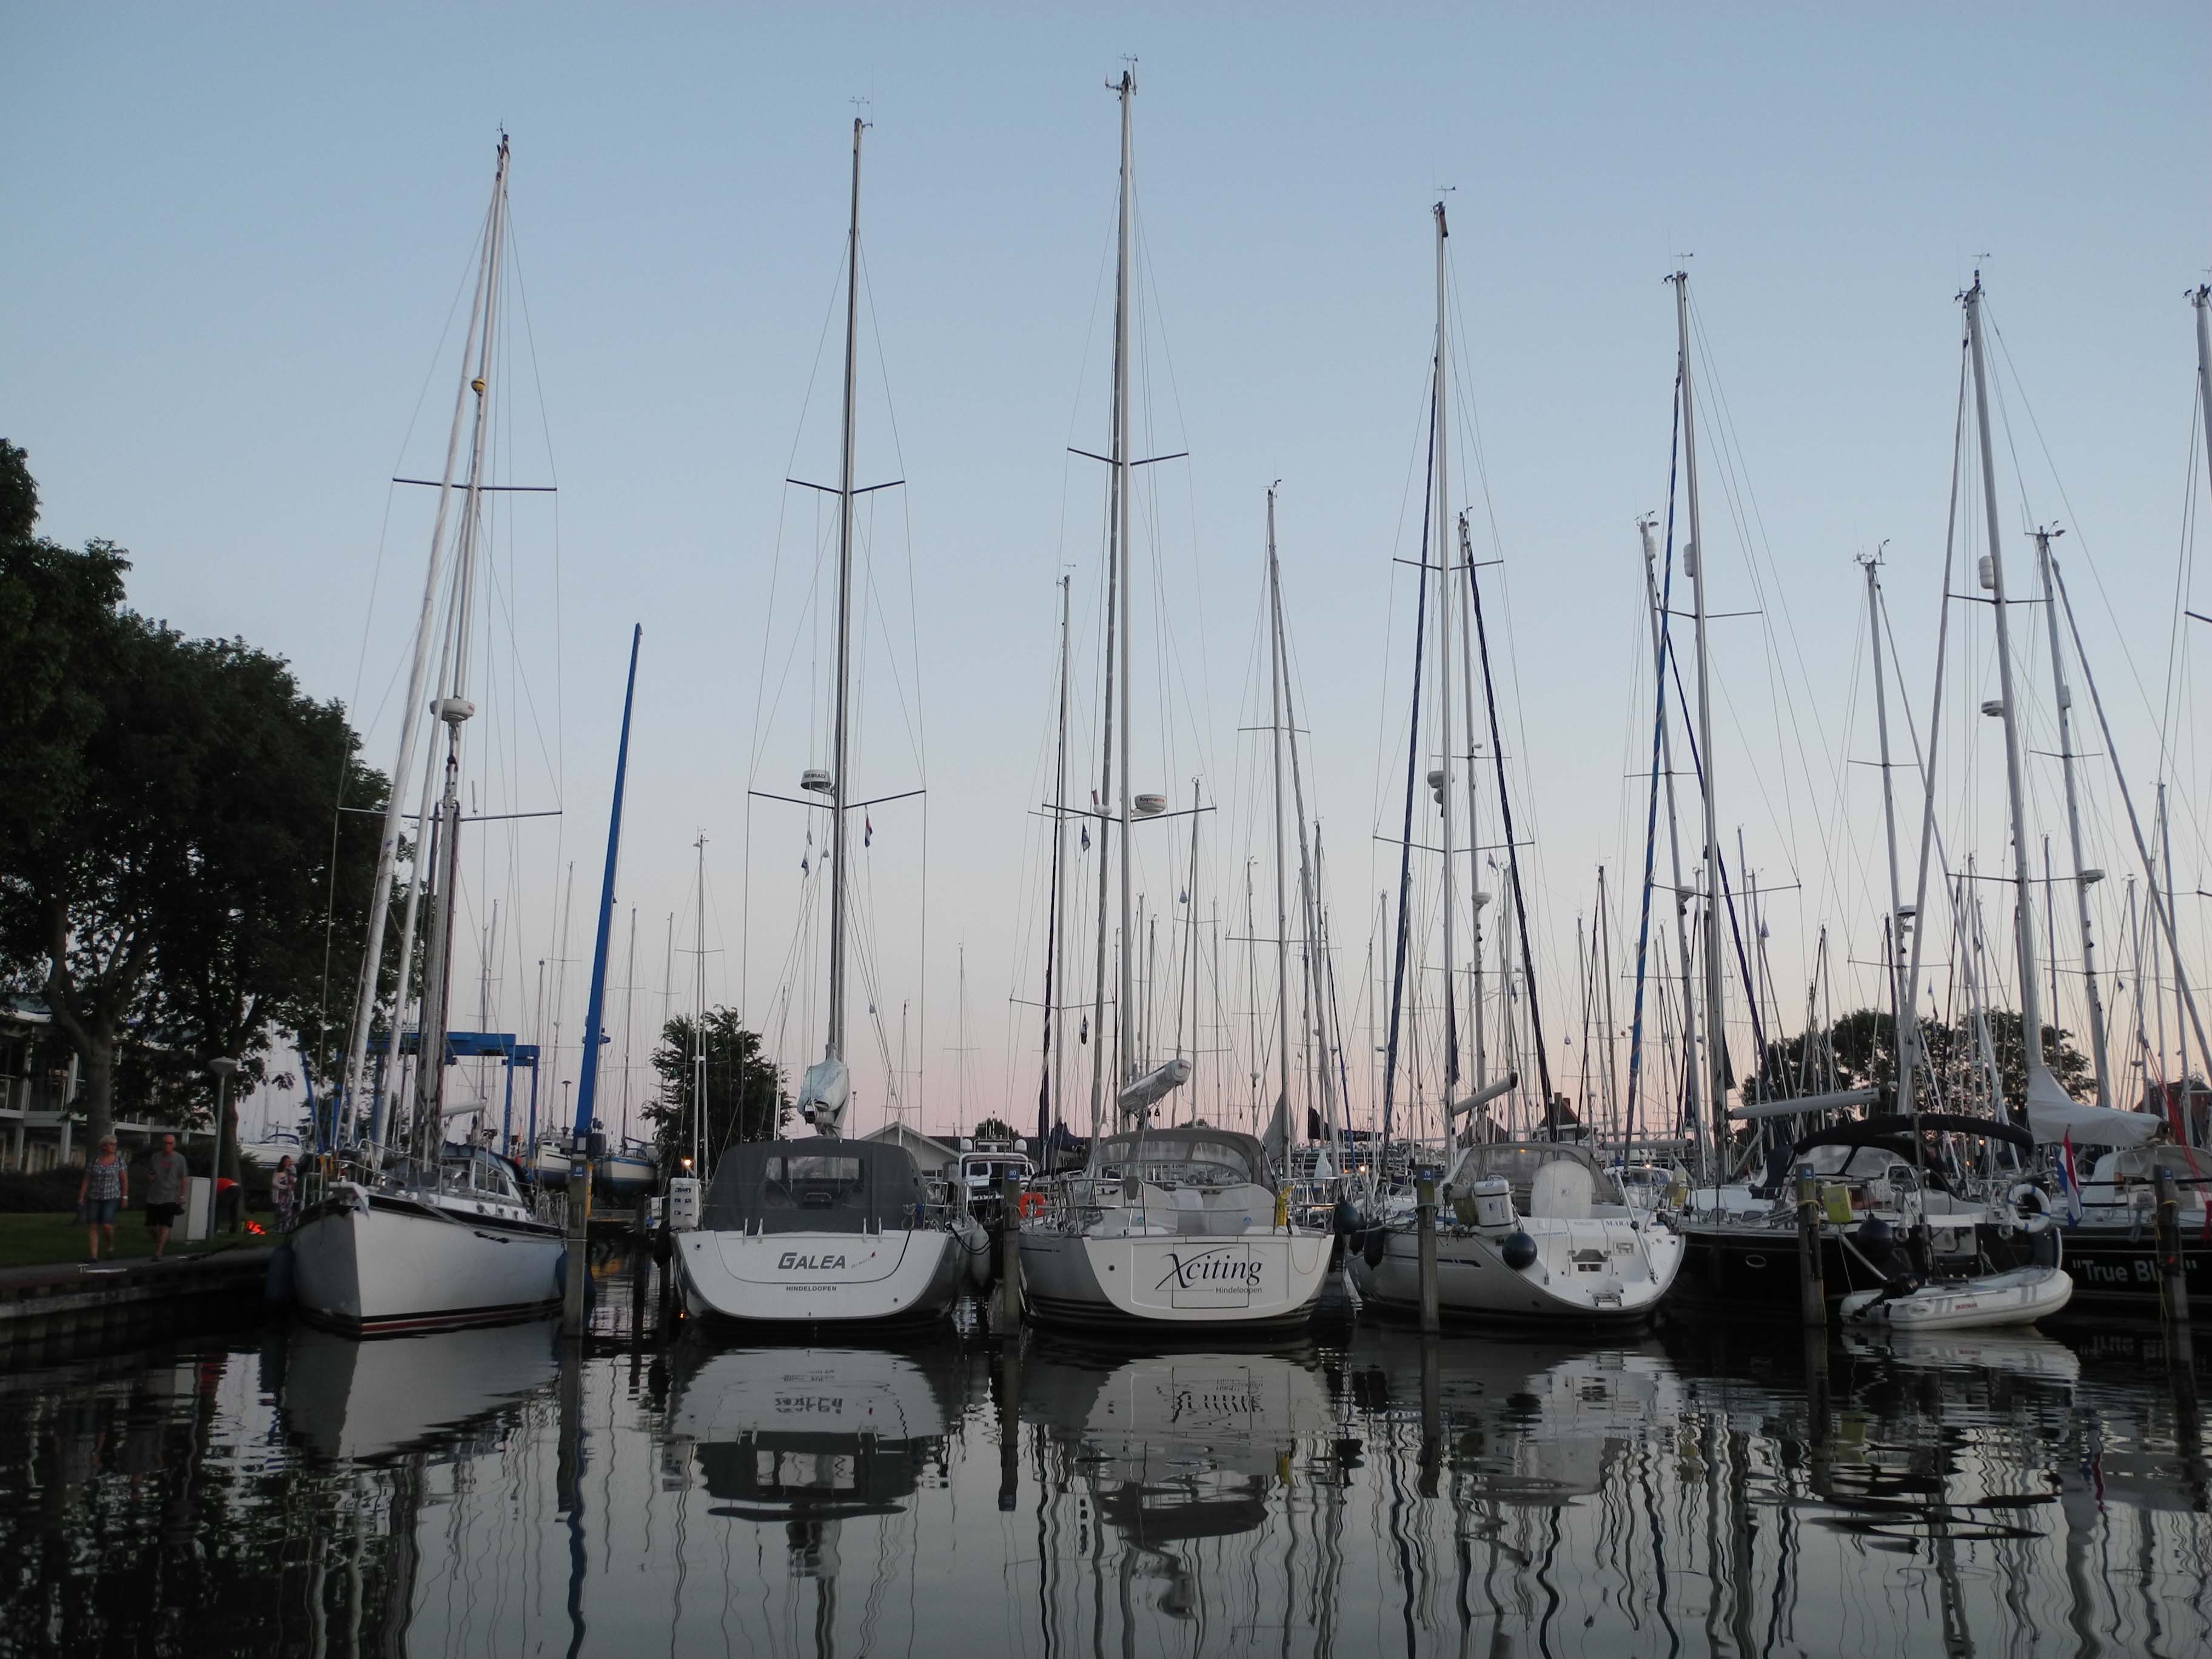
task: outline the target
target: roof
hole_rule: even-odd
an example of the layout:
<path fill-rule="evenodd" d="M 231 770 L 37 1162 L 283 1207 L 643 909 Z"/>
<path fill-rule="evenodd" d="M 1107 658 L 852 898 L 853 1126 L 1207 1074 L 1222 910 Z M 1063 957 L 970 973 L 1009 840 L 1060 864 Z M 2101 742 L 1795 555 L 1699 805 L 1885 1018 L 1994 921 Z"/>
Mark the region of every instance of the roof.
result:
<path fill-rule="evenodd" d="M 960 1155 L 957 1149 L 926 1134 L 900 1121 L 895 1121 L 860 1139 L 864 1140 L 901 1145 L 914 1152 L 949 1162 L 956 1160 Z"/>

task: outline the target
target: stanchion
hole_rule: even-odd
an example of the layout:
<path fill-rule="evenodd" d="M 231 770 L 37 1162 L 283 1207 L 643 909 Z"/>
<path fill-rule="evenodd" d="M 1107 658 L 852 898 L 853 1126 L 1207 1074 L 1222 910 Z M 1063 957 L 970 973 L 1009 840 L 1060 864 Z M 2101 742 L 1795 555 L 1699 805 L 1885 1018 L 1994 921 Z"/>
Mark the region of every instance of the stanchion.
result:
<path fill-rule="evenodd" d="M 1420 1179 L 1416 1183 L 1418 1229 L 1419 1315 L 1421 1333 L 1432 1336 L 1441 1332 L 1437 1282 L 1436 1186 L 1432 1180 Z"/>
<path fill-rule="evenodd" d="M 1816 1179 L 1809 1166 L 1801 1166 L 1798 1174 L 1798 1244 L 1801 1321 L 1807 1329 L 1826 1329 L 1827 1312 L 1821 1260 L 1821 1220 Z"/>

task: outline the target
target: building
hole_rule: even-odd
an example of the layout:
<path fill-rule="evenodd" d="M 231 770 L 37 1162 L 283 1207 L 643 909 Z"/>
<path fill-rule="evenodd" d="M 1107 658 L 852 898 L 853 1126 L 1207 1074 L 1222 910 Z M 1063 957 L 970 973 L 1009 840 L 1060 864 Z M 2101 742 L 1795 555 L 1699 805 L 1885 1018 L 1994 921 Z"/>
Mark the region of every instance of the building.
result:
<path fill-rule="evenodd" d="M 908 1152 L 925 1176 L 942 1176 L 953 1170 L 960 1155 L 957 1148 L 927 1135 L 901 1121 L 896 1121 L 860 1139 L 878 1143 L 901 1146 Z"/>
<path fill-rule="evenodd" d="M 81 1076 L 78 1055 L 53 1030 L 52 1015 L 40 1000 L 19 994 L 0 994 L 0 1170 L 28 1174 L 83 1163 L 82 1108 L 76 1103 Z M 171 1124 L 118 1118 L 113 1127 L 125 1156 L 132 1158 L 161 1134 L 177 1133 L 182 1151 L 210 1150 L 212 1129 L 183 1129 Z"/>

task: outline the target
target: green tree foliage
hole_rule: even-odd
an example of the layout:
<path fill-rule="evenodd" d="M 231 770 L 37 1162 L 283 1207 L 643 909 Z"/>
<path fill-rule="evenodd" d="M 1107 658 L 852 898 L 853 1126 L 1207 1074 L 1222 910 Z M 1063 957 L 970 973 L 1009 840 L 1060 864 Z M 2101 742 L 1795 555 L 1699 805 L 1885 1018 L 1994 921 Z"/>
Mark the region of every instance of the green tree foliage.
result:
<path fill-rule="evenodd" d="M 992 1115 L 976 1124 L 972 1132 L 973 1138 L 978 1141 L 1012 1141 L 1018 1139 L 1017 1131 L 1003 1119 Z"/>
<path fill-rule="evenodd" d="M 1848 1012 L 1828 1027 L 1768 1043 L 1755 1087 L 1759 1096 L 1774 1098 L 1871 1085 L 1890 1094 L 1898 1079 L 1895 1029 L 1887 1012 L 1869 1008 Z M 1988 1110 L 1988 1069 L 1972 1026 L 1923 1018 L 1919 1031 L 1923 1054 L 1920 1105 L 1929 1109 Z M 2024 1109 L 2026 1081 L 2021 1016 L 2015 1011 L 1991 1011 L 1986 1018 L 2006 1108 L 2015 1114 Z M 2093 1090 L 2094 1066 L 2063 1030 L 2045 1024 L 2043 1034 L 2044 1060 L 2063 1088 L 2079 1100 Z"/>
<path fill-rule="evenodd" d="M 107 1133 L 114 1115 L 118 1059 L 126 1037 L 137 1039 L 134 1070 L 170 1073 L 213 1102 L 204 1061 L 227 1053 L 245 1061 L 233 1098 L 259 1077 L 277 1027 L 315 1034 L 323 994 L 325 914 L 358 918 L 374 870 L 374 819 L 333 828 L 331 805 L 343 781 L 350 805 L 380 805 L 384 780 L 359 763 L 342 708 L 305 697 L 285 664 L 238 641 L 193 641 L 123 607 L 125 556 L 105 543 L 75 552 L 34 536 L 36 492 L 21 449 L 0 441 L 0 659 L 21 670 L 0 678 L 0 974 L 42 996 L 82 1064 L 90 1141 Z M 330 940 L 341 977 L 348 957 Z"/>
<path fill-rule="evenodd" d="M 687 1014 L 667 1021 L 651 1062 L 661 1082 L 657 1099 L 645 1108 L 657 1152 L 667 1168 L 692 1151 L 697 1090 L 702 1069 L 697 1063 L 699 1035 L 702 1030 L 707 1139 L 713 1154 L 738 1141 L 769 1139 L 781 1129 L 792 1109 L 779 1070 L 762 1055 L 759 1036 L 739 1024 L 735 1011 L 725 1006 L 708 1009 L 702 1025 Z M 713 1156 L 700 1174 L 711 1171 Z"/>

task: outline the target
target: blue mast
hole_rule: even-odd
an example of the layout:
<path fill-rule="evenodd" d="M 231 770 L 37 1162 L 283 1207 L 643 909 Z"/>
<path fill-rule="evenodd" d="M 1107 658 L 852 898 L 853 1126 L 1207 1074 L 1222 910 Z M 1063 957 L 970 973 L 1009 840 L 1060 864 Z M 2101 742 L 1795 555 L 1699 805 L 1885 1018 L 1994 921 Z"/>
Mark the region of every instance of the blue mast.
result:
<path fill-rule="evenodd" d="M 586 1014 L 574 1133 L 578 1147 L 585 1146 L 593 1118 L 609 949 L 636 668 L 642 631 L 641 624 L 634 627 L 609 832 L 605 873 L 599 911 Z"/>

